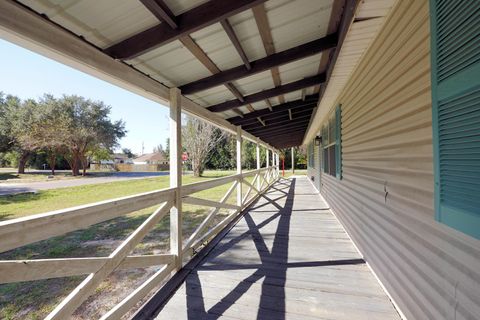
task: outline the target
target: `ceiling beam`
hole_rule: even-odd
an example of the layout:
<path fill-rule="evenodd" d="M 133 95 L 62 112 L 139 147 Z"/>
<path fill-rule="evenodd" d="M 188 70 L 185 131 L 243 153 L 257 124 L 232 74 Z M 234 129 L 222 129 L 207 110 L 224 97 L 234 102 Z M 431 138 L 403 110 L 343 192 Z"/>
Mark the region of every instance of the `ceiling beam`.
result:
<path fill-rule="evenodd" d="M 166 23 L 173 29 L 178 29 L 178 24 L 176 18 L 174 14 L 162 0 L 140 0 L 141 3 L 161 21 Z"/>
<path fill-rule="evenodd" d="M 244 50 L 243 49 L 240 42 L 233 29 L 233 28 L 229 22 L 228 19 L 221 20 L 221 24 L 227 35 L 234 46 L 236 50 L 243 62 L 247 70 L 251 70 L 251 66 L 249 61 Z"/>
<path fill-rule="evenodd" d="M 275 52 L 275 48 L 270 26 L 266 12 L 264 4 L 263 3 L 253 8 L 252 9 L 255 19 L 267 56 L 273 55 Z M 279 87 L 281 84 L 280 72 L 278 67 L 275 67 L 270 70 L 275 87 Z M 282 94 L 279 98 L 279 103 L 284 103 L 285 100 Z"/>
<path fill-rule="evenodd" d="M 279 66 L 308 57 L 319 53 L 325 50 L 335 47 L 337 44 L 337 38 L 336 33 L 292 48 L 251 62 L 250 61 L 251 69 L 247 71 L 244 65 L 239 66 L 223 71 L 219 73 L 184 85 L 180 87 L 183 94 L 191 94 L 217 86 L 221 85 L 225 83 L 253 75 L 270 69 L 276 66 Z"/>
<path fill-rule="evenodd" d="M 322 74 L 311 77 L 306 78 L 283 85 L 282 86 L 266 90 L 244 97 L 245 101 L 241 102 L 237 100 L 232 100 L 221 103 L 206 108 L 210 111 L 215 112 L 221 112 L 250 103 L 258 102 L 259 101 L 295 91 L 321 83 L 325 82 L 325 76 L 326 75 Z"/>
<path fill-rule="evenodd" d="M 315 106 L 318 99 L 318 95 L 311 95 L 306 97 L 305 101 L 301 100 L 297 100 L 274 106 L 273 107 L 272 111 L 266 108 L 261 110 L 258 110 L 254 112 L 246 114 L 243 119 L 238 117 L 227 118 L 227 120 L 233 124 L 240 125 L 247 120 L 254 119 L 259 116 L 263 116 L 270 115 L 286 111 L 289 109 L 304 108 L 312 108 Z"/>
<path fill-rule="evenodd" d="M 289 132 L 287 131 L 291 129 L 306 128 L 308 125 L 309 119 L 304 119 L 292 122 L 291 122 L 287 125 L 281 125 L 270 127 L 260 128 L 256 129 L 248 130 L 247 131 L 256 136 L 261 136 L 275 132 L 282 132 L 284 131 Z"/>
<path fill-rule="evenodd" d="M 171 42 L 215 23 L 217 23 L 227 18 L 265 2 L 267 0 L 237 0 L 233 1 L 217 0 L 211 0 L 179 15 L 176 18 L 178 26 L 175 30 L 167 24 L 162 23 L 128 38 L 106 49 L 105 52 L 116 59 L 131 59 L 140 55 L 148 51 Z"/>
<path fill-rule="evenodd" d="M 247 125 L 242 125 L 242 129 L 249 131 L 252 130 L 263 128 L 269 128 L 281 126 L 291 123 L 292 119 L 291 121 L 288 116 L 284 117 L 270 121 L 266 121 L 265 119 L 261 120 L 263 125 L 259 125 L 258 123 L 254 123 Z M 296 119 L 301 120 L 309 119 L 311 115 L 311 113 L 307 114 L 305 114 L 301 116 L 296 117 Z"/>
<path fill-rule="evenodd" d="M 262 116 L 261 118 L 267 123 L 269 123 L 273 121 L 282 121 L 289 120 L 289 117 L 288 112 L 283 111 L 285 112 L 275 113 L 270 115 Z M 313 105 L 307 108 L 298 108 L 296 112 L 295 113 L 295 108 L 292 112 L 292 117 L 300 117 L 309 116 L 313 113 L 312 112 L 315 107 L 315 105 Z M 245 121 L 242 121 L 241 126 L 242 124 L 242 128 L 247 126 L 252 125 L 257 123 L 256 119 L 249 119 Z"/>
<path fill-rule="evenodd" d="M 168 7 L 163 0 L 140 0 L 145 7 L 153 13 L 161 22 L 169 24 L 171 28 L 176 28 L 179 26 L 176 24 L 177 18 Z M 179 38 L 181 42 L 195 57 L 198 60 L 213 74 L 219 73 L 220 69 L 216 65 L 189 35 L 186 35 Z M 243 102 L 244 101 L 243 96 L 233 84 L 229 83 L 225 83 L 224 86 L 239 100 Z M 239 116 L 243 116 L 243 113 L 239 110 L 234 110 Z M 254 111 L 253 107 L 248 106 L 249 111 Z"/>

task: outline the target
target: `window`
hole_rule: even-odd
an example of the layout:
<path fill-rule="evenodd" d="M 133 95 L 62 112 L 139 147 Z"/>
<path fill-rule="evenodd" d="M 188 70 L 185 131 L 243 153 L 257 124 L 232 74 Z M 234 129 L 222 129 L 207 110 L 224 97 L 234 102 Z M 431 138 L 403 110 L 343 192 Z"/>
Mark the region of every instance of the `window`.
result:
<path fill-rule="evenodd" d="M 314 141 L 308 145 L 308 159 L 309 167 L 314 168 L 315 168 L 314 153 Z"/>
<path fill-rule="evenodd" d="M 342 168 L 341 163 L 341 108 L 342 107 L 338 106 L 334 113 L 323 127 L 322 130 L 322 139 L 323 161 L 323 172 L 341 179 L 341 172 Z"/>
<path fill-rule="evenodd" d="M 435 192 L 435 211 L 437 220 L 453 228 L 480 239 L 480 93 L 480 48 L 478 40 L 480 36 L 480 15 L 478 10 L 473 11 L 470 2 L 458 0 L 431 0 L 431 31 L 432 101 Z"/>

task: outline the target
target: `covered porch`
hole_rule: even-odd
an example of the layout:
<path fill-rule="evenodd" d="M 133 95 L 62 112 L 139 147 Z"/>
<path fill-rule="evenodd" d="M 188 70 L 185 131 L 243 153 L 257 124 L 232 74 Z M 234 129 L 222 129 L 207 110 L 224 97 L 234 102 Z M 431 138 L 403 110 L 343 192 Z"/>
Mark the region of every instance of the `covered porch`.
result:
<path fill-rule="evenodd" d="M 119 269 L 155 267 L 155 273 L 104 314 L 100 319 L 120 319 L 139 306 L 135 319 L 396 319 L 479 319 L 480 303 L 479 127 L 480 93 L 480 5 L 476 2 L 435 0 L 197 0 L 109 0 L 101 1 L 6 0 L 0 2 L 0 37 L 165 105 L 170 108 L 170 188 L 0 223 L 0 252 L 87 227 L 143 208 L 158 207 L 110 256 L 0 262 L 0 279 L 3 283 L 79 275 L 86 278 L 48 314 L 47 319 L 69 319 L 109 274 Z M 181 184 L 181 112 L 203 119 L 236 136 L 236 175 L 188 185 Z M 281 180 L 279 167 L 281 150 L 308 144 L 308 177 Z M 155 224 L 169 215 L 169 253 L 136 256 L 130 254 Z M 208 215 L 189 236 L 182 235 L 182 203 L 211 207 Z M 257 169 L 246 172 L 242 167 L 242 140 L 256 144 Z M 228 190 L 216 199 L 203 199 L 200 192 L 228 184 Z M 260 167 L 260 148 L 266 149 L 266 167 Z M 221 209 L 227 214 L 216 220 Z"/>
<path fill-rule="evenodd" d="M 185 267 L 186 271 L 174 277 L 172 283 L 153 296 L 148 303 L 139 310 L 134 319 L 276 319 L 370 319 L 374 320 L 401 319 L 391 301 L 341 225 L 332 213 L 328 205 L 306 177 L 299 176 L 288 179 L 280 179 L 234 221 Z"/>

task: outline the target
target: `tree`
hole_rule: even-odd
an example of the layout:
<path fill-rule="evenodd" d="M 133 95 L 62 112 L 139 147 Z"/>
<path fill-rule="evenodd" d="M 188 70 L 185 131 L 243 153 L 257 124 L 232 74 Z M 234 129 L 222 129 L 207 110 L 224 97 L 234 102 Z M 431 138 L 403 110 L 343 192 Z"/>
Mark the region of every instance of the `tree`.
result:
<path fill-rule="evenodd" d="M 222 132 L 219 134 L 214 126 L 197 118 L 187 117 L 186 125 L 182 127 L 182 143 L 189 155 L 189 159 L 192 165 L 192 169 L 195 177 L 199 177 L 203 173 L 208 154 L 222 140 L 224 133 Z"/>
<path fill-rule="evenodd" d="M 17 97 L 9 95 L 5 97 L 2 93 L 0 100 L 0 123 L 1 147 L 2 151 L 9 151 L 18 156 L 18 173 L 24 173 L 26 163 L 30 154 L 36 147 L 27 141 L 22 141 L 22 137 L 26 136 L 30 130 L 32 123 L 36 118 L 36 103 L 32 100 L 28 100 L 23 102 Z"/>
<path fill-rule="evenodd" d="M 118 145 L 118 140 L 126 135 L 125 123 L 121 120 L 112 122 L 109 117 L 111 108 L 100 101 L 94 101 L 75 95 L 70 96 L 64 96 L 59 100 L 59 104 L 66 113 L 69 123 L 69 133 L 66 141 L 66 145 L 68 152 L 66 157 L 72 170 L 72 174 L 75 176 L 79 174 L 80 164 L 83 170 L 82 175 L 86 175 L 86 170 L 88 163 L 88 154 L 93 152 L 99 148 L 103 148 L 111 150 Z"/>
<path fill-rule="evenodd" d="M 122 153 L 126 155 L 129 158 L 134 158 L 137 156 L 130 150 L 132 149 L 126 148 L 122 148 Z"/>

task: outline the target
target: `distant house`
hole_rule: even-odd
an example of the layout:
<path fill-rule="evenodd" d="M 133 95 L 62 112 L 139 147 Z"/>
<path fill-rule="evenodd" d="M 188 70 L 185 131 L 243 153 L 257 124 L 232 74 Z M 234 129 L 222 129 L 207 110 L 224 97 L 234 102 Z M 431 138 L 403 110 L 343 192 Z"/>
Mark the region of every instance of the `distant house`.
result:
<path fill-rule="evenodd" d="M 158 152 L 154 152 L 154 153 L 145 154 L 141 156 L 134 159 L 133 158 L 133 162 L 135 165 L 146 164 L 169 165 L 169 161 L 162 153 Z"/>
<path fill-rule="evenodd" d="M 111 158 L 107 160 L 102 160 L 101 159 L 100 164 L 105 165 L 124 164 L 133 164 L 133 159 L 129 158 L 126 154 L 120 153 L 114 153 Z"/>

